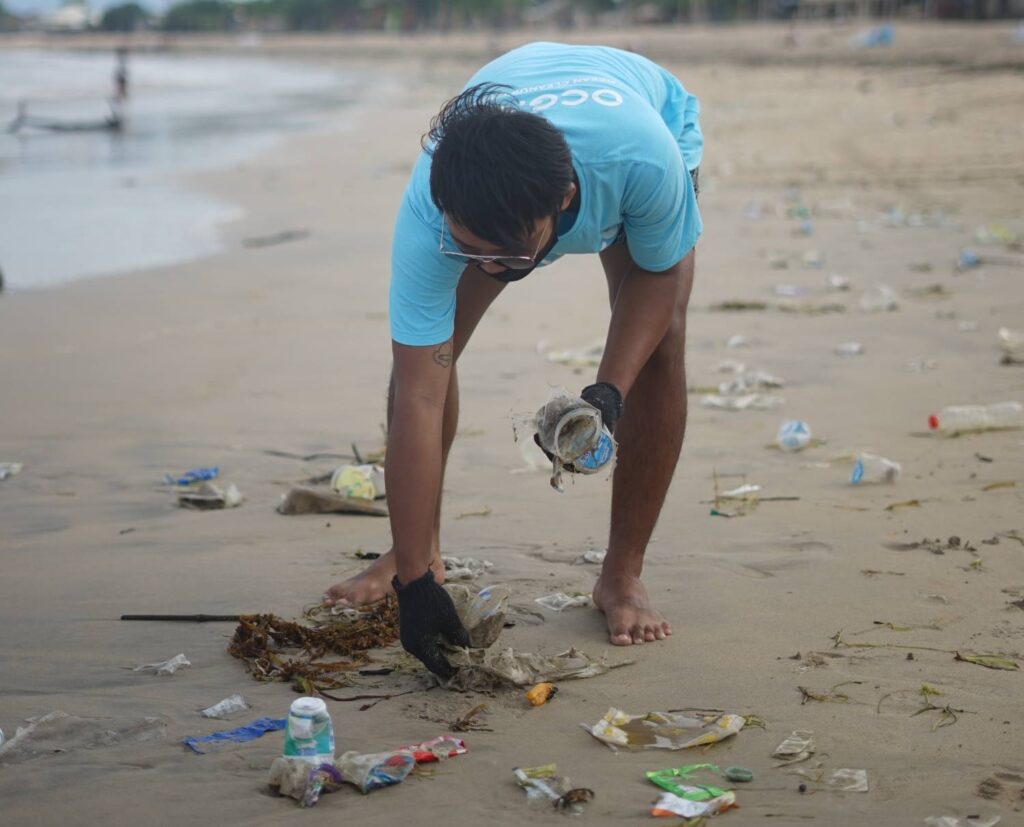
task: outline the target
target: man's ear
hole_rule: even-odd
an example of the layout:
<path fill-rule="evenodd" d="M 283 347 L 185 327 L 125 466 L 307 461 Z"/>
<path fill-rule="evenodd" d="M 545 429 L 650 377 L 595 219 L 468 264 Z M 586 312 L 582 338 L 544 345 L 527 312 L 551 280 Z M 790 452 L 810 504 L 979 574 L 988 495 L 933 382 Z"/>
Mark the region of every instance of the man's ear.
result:
<path fill-rule="evenodd" d="M 575 182 L 571 182 L 566 194 L 563 198 L 560 208 L 560 210 L 564 210 L 569 207 L 576 196 L 578 187 Z"/>

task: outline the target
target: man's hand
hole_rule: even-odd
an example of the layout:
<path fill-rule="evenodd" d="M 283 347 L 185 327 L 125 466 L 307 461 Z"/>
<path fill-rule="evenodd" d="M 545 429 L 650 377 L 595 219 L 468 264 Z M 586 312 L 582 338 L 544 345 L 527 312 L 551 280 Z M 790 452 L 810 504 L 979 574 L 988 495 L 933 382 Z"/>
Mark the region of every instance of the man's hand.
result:
<path fill-rule="evenodd" d="M 441 650 L 442 636 L 456 646 L 468 647 L 470 643 L 469 635 L 459 618 L 451 598 L 445 589 L 435 582 L 433 571 L 429 569 L 424 575 L 403 586 L 396 575 L 392 581 L 398 600 L 399 609 L 400 639 L 405 650 L 419 659 L 429 670 L 443 679 L 448 680 L 455 674 L 455 670 L 448 662 Z"/>

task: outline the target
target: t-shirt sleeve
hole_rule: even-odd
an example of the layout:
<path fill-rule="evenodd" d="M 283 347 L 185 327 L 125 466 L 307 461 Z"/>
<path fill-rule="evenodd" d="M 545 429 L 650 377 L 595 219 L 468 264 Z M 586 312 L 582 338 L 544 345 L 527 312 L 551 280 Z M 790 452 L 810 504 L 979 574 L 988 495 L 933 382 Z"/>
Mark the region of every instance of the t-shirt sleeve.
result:
<path fill-rule="evenodd" d="M 457 260 L 449 259 L 439 252 L 438 231 L 419 215 L 412 205 L 410 195 L 407 190 L 398 213 L 392 246 L 389 312 L 392 340 L 404 345 L 417 346 L 435 345 L 448 340 L 453 335 L 457 286 L 463 267 Z"/>
<path fill-rule="evenodd" d="M 623 220 L 626 239 L 631 256 L 640 267 L 653 272 L 665 271 L 676 264 L 693 249 L 702 231 L 702 224 L 690 175 L 686 169 L 678 145 L 665 130 L 665 136 L 649 147 L 646 160 L 634 162 L 628 171 L 623 199 Z"/>

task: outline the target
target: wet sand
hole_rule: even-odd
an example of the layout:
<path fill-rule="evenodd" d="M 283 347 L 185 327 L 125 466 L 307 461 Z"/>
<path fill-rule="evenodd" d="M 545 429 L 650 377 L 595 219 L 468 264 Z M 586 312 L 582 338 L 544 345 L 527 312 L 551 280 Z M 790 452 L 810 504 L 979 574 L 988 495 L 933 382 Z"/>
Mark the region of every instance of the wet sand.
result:
<path fill-rule="evenodd" d="M 934 29 L 907 25 L 889 51 L 850 53 L 845 40 L 858 29 L 802 28 L 797 48 L 783 46 L 784 29 L 704 30 L 678 38 L 642 30 L 572 38 L 632 46 L 668 64 L 701 100 L 707 146 L 701 177 L 704 221 L 688 334 L 689 425 L 681 463 L 647 559 L 644 580 L 676 631 L 666 643 L 613 649 L 597 612 L 578 608 L 504 631 L 503 644 L 555 654 L 571 646 L 635 663 L 600 677 L 564 684 L 552 704 L 532 710 L 517 691 L 488 697 L 433 691 L 402 696 L 359 713 L 356 704 L 331 703 L 339 748 L 371 752 L 434 736 L 473 705 L 487 702 L 491 731 L 466 734 L 471 753 L 386 792 L 332 794 L 309 813 L 261 794 L 280 734 L 207 757 L 189 754 L 177 741 L 264 715 L 283 717 L 294 694 L 285 684 L 256 684 L 225 651 L 233 624 L 123 624 L 120 614 L 272 612 L 294 618 L 331 583 L 361 568 L 353 552 L 388 547 L 387 521 L 368 517 L 282 517 L 273 508 L 290 483 L 334 467 L 267 455 L 269 449 L 305 454 L 379 448 L 389 351 L 385 311 L 392 217 L 429 117 L 484 58 L 527 37 L 460 39 L 441 56 L 437 39 L 395 38 L 348 132 L 295 138 L 266 157 L 192 182 L 244 206 L 246 218 L 224 228 L 227 253 L 178 267 L 82 282 L 56 291 L 0 296 L 0 461 L 21 460 L 24 471 L 0 483 L 0 725 L 9 738 L 24 718 L 59 709 L 76 716 L 161 717 L 165 739 L 68 752 L 0 768 L 4 820 L 40 823 L 335 822 L 517 823 L 562 817 L 528 809 L 510 768 L 551 762 L 597 795 L 585 818 L 599 824 L 644 819 L 657 793 L 642 771 L 697 762 L 747 766 L 756 774 L 722 824 L 921 824 L 927 815 L 1002 815 L 1004 825 L 1021 819 L 1021 674 L 955 661 L 953 651 L 1024 656 L 1024 543 L 1006 534 L 1024 531 L 1022 431 L 943 440 L 927 434 L 927 416 L 946 404 L 1024 400 L 1024 368 L 1000 366 L 996 330 L 1024 327 L 1022 268 L 1004 263 L 957 271 L 960 249 L 1019 261 L 1021 253 L 975 241 L 976 227 L 996 223 L 1022 234 L 1021 52 L 1008 27 Z M 444 553 L 487 558 L 521 605 L 554 591 L 588 591 L 598 570 L 569 562 L 605 541 L 609 482 L 599 475 L 552 493 L 543 472 L 512 474 L 524 463 L 512 439 L 511 415 L 537 408 L 552 386 L 582 387 L 592 372 L 549 363 L 537 349 L 587 345 L 604 334 L 608 311 L 597 258 L 573 257 L 505 292 L 485 319 L 461 362 L 462 420 L 445 484 Z M 715 707 L 765 721 L 706 751 L 612 753 L 577 726 L 595 722 L 611 705 L 630 711 Z M 700 389 L 730 378 L 715 369 L 728 358 L 783 378 L 778 410 L 730 412 L 703 408 Z M 794 728 L 814 731 L 822 769 L 865 768 L 868 793 L 833 793 L 775 767 L 771 752 Z M 179 510 L 161 477 L 199 465 L 214 465 L 247 496 L 241 508 L 209 514 Z M 849 461 L 821 462 L 853 449 L 868 449 L 902 463 L 903 475 L 894 485 L 852 487 Z M 709 515 L 716 472 L 724 485 L 756 482 L 773 501 L 732 519 Z M 841 304 L 844 312 L 713 311 L 732 298 L 779 304 L 778 284 L 809 288 L 801 302 Z M 769 449 L 781 420 L 803 418 L 826 444 L 793 455 Z M 253 713 L 220 727 L 195 711 L 239 691 L 251 701 Z M 858 298 L 875 283 L 891 286 L 900 300 L 895 312 L 865 313 Z M 366 63 L 378 37 L 330 58 L 326 39 L 299 45 L 316 58 Z M 194 665 L 165 679 L 125 670 L 181 653 Z M 886 545 L 956 535 L 977 550 L 894 550 Z M 943 692 L 931 702 L 958 710 L 956 723 L 935 729 L 940 713 L 918 714 L 923 683 Z M 257 250 L 241 240 L 295 229 L 308 237 Z M 415 675 L 378 678 L 379 692 L 416 685 Z M 847 340 L 863 342 L 865 355 L 842 360 L 832 350 Z M 995 801 L 977 796 L 979 782 L 1003 773 Z M 819 695 L 837 686 L 846 702 L 808 700 L 797 687 Z M 847 276 L 850 292 L 828 292 L 827 275 Z M 748 349 L 725 347 L 736 333 L 755 340 Z M 813 235 L 801 235 L 800 206 L 807 209 Z"/>

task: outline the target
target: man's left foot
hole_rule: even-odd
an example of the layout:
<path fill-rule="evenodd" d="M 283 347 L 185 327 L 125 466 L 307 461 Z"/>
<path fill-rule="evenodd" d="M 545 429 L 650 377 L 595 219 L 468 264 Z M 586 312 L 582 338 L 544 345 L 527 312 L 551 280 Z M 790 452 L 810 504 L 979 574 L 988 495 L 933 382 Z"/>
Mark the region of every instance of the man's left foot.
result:
<path fill-rule="evenodd" d="M 639 578 L 631 575 L 602 572 L 593 591 L 594 604 L 605 614 L 610 641 L 614 645 L 630 645 L 661 640 L 672 634 L 671 626 L 652 606 L 645 588 Z"/>

